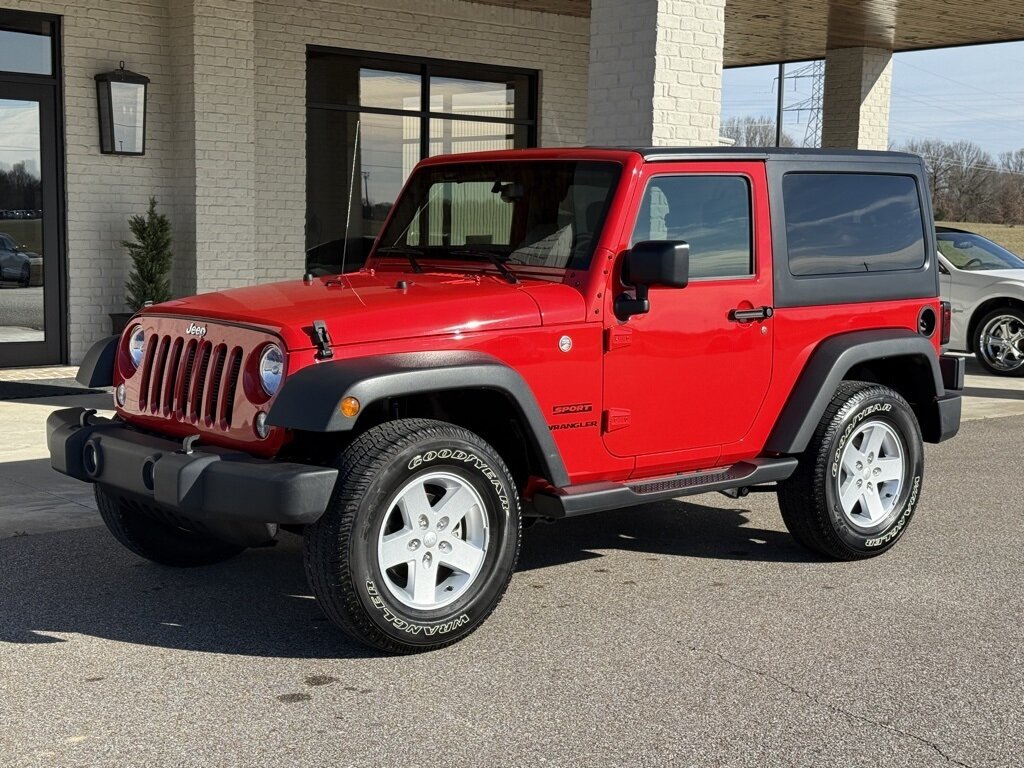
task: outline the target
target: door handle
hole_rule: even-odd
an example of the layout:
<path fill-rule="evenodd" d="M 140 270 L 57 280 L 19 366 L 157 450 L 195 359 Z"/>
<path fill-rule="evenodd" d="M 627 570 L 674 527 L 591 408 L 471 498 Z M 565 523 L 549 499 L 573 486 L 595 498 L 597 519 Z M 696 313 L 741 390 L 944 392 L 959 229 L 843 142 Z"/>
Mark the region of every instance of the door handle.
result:
<path fill-rule="evenodd" d="M 768 306 L 757 307 L 759 308 L 745 309 L 734 309 L 729 312 L 729 320 L 736 322 L 749 322 L 757 320 L 764 320 L 773 316 L 774 312 L 773 308 Z"/>

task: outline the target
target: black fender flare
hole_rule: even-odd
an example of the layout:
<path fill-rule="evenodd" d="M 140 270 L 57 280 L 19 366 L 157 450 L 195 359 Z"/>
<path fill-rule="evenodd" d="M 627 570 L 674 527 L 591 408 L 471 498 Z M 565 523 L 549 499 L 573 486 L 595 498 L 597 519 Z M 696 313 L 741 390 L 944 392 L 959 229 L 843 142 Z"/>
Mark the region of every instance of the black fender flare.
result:
<path fill-rule="evenodd" d="M 945 391 L 938 356 L 930 340 L 907 329 L 876 329 L 846 333 L 826 339 L 812 353 L 785 405 L 764 447 L 767 452 L 782 454 L 797 454 L 805 450 L 820 420 L 840 383 L 854 366 L 863 363 L 897 357 L 923 358 L 930 371 L 934 398 L 943 398 Z"/>
<path fill-rule="evenodd" d="M 432 351 L 393 354 L 327 361 L 308 366 L 287 377 L 267 416 L 270 425 L 312 432 L 337 432 L 352 431 L 359 417 L 347 417 L 341 411 L 341 401 L 347 397 L 355 397 L 363 407 L 389 397 L 464 389 L 488 389 L 500 392 L 519 410 L 547 472 L 547 479 L 557 486 L 568 485 L 568 474 L 544 416 L 529 386 L 515 370 L 491 355 L 474 351 Z"/>
<path fill-rule="evenodd" d="M 76 380 L 85 387 L 112 387 L 117 347 L 120 337 L 115 335 L 104 338 L 92 345 L 85 355 L 76 375 Z"/>

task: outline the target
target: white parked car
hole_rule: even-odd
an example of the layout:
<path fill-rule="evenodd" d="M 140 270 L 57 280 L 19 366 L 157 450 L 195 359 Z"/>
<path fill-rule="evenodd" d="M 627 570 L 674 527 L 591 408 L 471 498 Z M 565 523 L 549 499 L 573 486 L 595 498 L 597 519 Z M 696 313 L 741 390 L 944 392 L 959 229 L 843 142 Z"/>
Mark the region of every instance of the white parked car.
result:
<path fill-rule="evenodd" d="M 952 326 L 948 349 L 975 353 L 981 365 L 994 374 L 1008 376 L 1024 376 L 1024 260 L 1001 246 L 975 233 L 948 227 L 936 227 L 942 297 L 952 304 Z"/>

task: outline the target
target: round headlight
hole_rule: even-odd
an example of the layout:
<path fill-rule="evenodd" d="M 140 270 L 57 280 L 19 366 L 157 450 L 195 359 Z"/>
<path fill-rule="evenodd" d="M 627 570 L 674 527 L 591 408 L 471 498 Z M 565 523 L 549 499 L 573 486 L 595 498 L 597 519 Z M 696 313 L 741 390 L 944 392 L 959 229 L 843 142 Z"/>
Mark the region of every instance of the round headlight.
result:
<path fill-rule="evenodd" d="M 142 325 L 136 325 L 131 330 L 129 335 L 128 348 L 131 361 L 134 368 L 138 368 L 142 362 L 145 350 L 145 333 Z"/>
<path fill-rule="evenodd" d="M 284 359 L 283 353 L 277 345 L 271 344 L 266 347 L 261 355 L 259 365 L 259 375 L 261 386 L 269 397 L 275 395 L 280 386 L 283 375 Z"/>

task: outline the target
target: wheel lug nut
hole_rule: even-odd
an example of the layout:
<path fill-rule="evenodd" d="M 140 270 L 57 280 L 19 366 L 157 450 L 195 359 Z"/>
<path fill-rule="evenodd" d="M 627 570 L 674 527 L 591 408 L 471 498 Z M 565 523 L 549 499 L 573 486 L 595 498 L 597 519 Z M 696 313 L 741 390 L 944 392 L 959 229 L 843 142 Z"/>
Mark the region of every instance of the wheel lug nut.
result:
<path fill-rule="evenodd" d="M 428 569 L 431 567 L 432 561 L 432 556 L 430 552 L 426 552 L 422 559 L 423 566 Z"/>
<path fill-rule="evenodd" d="M 446 529 L 449 523 L 449 519 L 447 516 L 443 516 L 438 520 L 437 525 L 437 530 L 442 531 Z"/>
<path fill-rule="evenodd" d="M 408 550 L 415 551 L 420 548 L 421 544 L 420 539 L 412 539 L 408 544 Z"/>
<path fill-rule="evenodd" d="M 877 476 L 881 473 L 881 468 L 876 466 L 873 470 L 873 474 Z"/>
<path fill-rule="evenodd" d="M 417 520 L 417 524 L 420 529 L 424 530 L 429 527 L 429 521 L 426 515 L 420 515 Z"/>
<path fill-rule="evenodd" d="M 450 552 L 452 548 L 450 543 L 446 541 L 442 541 L 439 545 L 439 551 L 446 554 Z"/>
<path fill-rule="evenodd" d="M 858 488 L 862 487 L 864 483 L 863 479 L 858 479 L 856 484 Z"/>
<path fill-rule="evenodd" d="M 856 463 L 856 469 L 859 470 L 863 470 L 864 466 L 863 462 L 859 461 L 857 462 Z"/>

